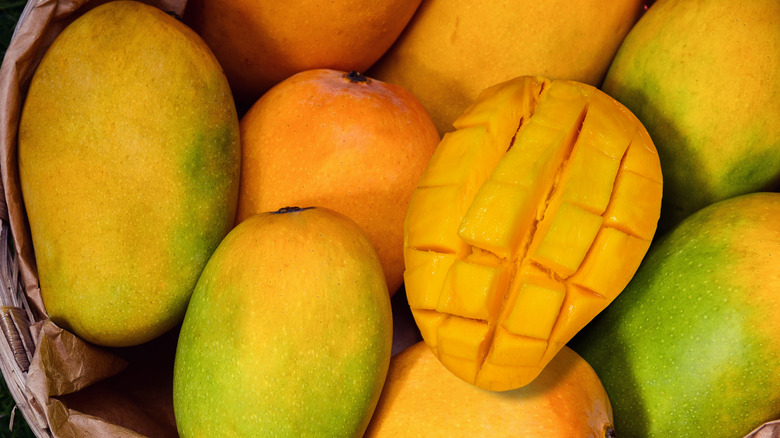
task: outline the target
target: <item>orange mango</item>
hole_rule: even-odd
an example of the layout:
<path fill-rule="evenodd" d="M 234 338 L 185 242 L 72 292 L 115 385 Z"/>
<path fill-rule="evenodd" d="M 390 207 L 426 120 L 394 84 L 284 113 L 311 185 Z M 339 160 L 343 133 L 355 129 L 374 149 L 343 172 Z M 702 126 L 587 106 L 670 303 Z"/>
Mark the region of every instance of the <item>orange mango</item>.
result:
<path fill-rule="evenodd" d="M 421 341 L 392 358 L 382 394 L 365 435 L 370 438 L 409 436 L 410 429 L 414 431 L 414 436 L 447 438 L 487 436 L 496 437 L 518 436 L 523 437 L 615 437 L 611 404 L 599 378 L 587 362 L 571 350 L 565 347 L 559 352 L 540 376 L 528 386 L 504 393 L 485 391 L 462 381 L 447 371 L 425 345 Z"/>
<path fill-rule="evenodd" d="M 527 386 L 570 339 L 622 291 L 638 267 L 652 240 L 660 212 L 662 177 L 657 151 L 643 126 L 624 106 L 594 87 L 578 82 L 524 76 L 490 87 L 453 123 L 457 130 L 444 136 L 420 179 L 407 213 L 404 232 L 405 282 L 408 301 L 423 338 L 443 364 L 461 379 L 485 389 L 502 391 Z"/>

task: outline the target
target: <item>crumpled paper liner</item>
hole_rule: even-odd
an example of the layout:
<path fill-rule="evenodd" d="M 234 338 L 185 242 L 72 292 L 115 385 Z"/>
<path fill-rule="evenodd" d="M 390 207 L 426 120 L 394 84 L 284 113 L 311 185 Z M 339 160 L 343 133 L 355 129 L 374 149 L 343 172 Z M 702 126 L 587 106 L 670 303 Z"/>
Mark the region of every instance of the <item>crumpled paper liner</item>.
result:
<path fill-rule="evenodd" d="M 3 374 L 20 410 L 37 436 L 70 437 L 177 437 L 172 404 L 172 373 L 177 331 L 173 330 L 159 339 L 138 347 L 115 349 L 94 346 L 58 327 L 47 317 L 39 290 L 32 244 L 23 205 L 18 174 L 16 147 L 17 130 L 23 101 L 32 76 L 41 58 L 59 32 L 77 17 L 107 0 L 28 0 L 0 68 L 0 180 L 3 194 L 0 205 L 4 244 L 10 239 L 11 255 L 2 259 L 9 266 L 4 268 L 0 328 L 6 341 L 0 341 Z M 144 2 L 183 17 L 187 0 L 144 0 Z"/>
<path fill-rule="evenodd" d="M 33 431 L 40 437 L 177 437 L 172 401 L 173 360 L 178 333 L 175 329 L 155 340 L 137 347 L 114 349 L 94 346 L 58 327 L 47 317 L 39 290 L 32 245 L 24 209 L 18 177 L 16 139 L 21 107 L 32 75 L 45 51 L 63 28 L 81 14 L 107 0 L 29 0 L 0 68 L 0 190 L 0 242 L 10 242 L 10 248 L 0 248 L 0 332 L 5 341 L 0 340 L 0 368 L 19 407 Z M 182 17 L 188 0 L 141 0 Z M 744 438 L 780 438 L 780 420 L 759 427 Z M 420 340 L 419 334 L 412 331 L 404 337 L 394 338 L 394 353 Z M 412 327 L 408 306 L 399 310 L 394 299 L 394 317 L 405 318 L 398 327 L 407 323 Z"/>
<path fill-rule="evenodd" d="M 768 422 L 761 426 L 757 428 L 744 438 L 780 438 L 780 420 L 776 420 L 774 421 Z"/>

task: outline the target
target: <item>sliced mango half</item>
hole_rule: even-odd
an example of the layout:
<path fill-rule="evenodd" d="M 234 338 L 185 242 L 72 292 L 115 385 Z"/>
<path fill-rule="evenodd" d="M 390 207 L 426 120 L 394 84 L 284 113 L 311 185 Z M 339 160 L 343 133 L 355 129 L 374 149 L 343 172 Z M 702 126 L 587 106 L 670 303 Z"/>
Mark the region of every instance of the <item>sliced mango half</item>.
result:
<path fill-rule="evenodd" d="M 648 133 L 636 117 L 620 103 L 594 87 L 578 82 L 524 76 L 488 88 L 453 124 L 456 130 L 445 135 L 424 173 L 413 196 L 405 222 L 405 284 L 408 301 L 424 339 L 444 365 L 458 377 L 481 388 L 494 391 L 512 390 L 530 383 L 565 344 L 623 290 L 639 266 L 653 238 L 661 210 L 662 180 L 659 158 Z"/>

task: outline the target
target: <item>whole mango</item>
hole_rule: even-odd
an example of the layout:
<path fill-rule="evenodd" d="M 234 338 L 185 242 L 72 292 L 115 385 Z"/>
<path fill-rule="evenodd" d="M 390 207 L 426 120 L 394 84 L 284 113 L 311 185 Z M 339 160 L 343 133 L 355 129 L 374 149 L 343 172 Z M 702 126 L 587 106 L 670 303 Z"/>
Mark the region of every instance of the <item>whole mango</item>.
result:
<path fill-rule="evenodd" d="M 375 408 L 389 367 L 393 333 L 390 300 L 378 256 L 362 230 L 349 218 L 329 209 L 317 208 L 290 208 L 256 214 L 236 226 L 218 247 L 200 277 L 182 325 L 174 365 L 173 400 L 177 426 L 182 437 L 259 436 L 296 437 L 361 437 Z"/>
<path fill-rule="evenodd" d="M 279 83 L 260 98 L 241 119 L 242 166 L 237 216 L 239 222 L 256 213 L 275 210 L 290 205 L 317 205 L 335 210 L 350 217 L 365 231 L 380 257 L 390 294 L 394 295 L 403 282 L 403 221 L 414 189 L 440 138 L 430 117 L 416 98 L 402 87 L 373 79 L 359 73 L 325 69 L 302 71 Z"/>
<path fill-rule="evenodd" d="M 350 0 L 299 0 L 292 2 L 241 0 L 191 0 L 184 18 L 208 43 L 225 69 L 238 103 L 243 108 L 247 108 L 274 85 L 301 71 L 322 68 L 364 72 L 386 52 L 407 24 L 420 4 L 420 0 L 385 0 L 366 2 Z"/>
<path fill-rule="evenodd" d="M 569 345 L 592 365 L 602 380 L 612 403 L 618 436 L 643 437 L 665 437 L 674 436 L 724 438 L 742 437 L 766 421 L 780 419 L 780 321 L 777 311 L 780 307 L 780 193 L 754 193 L 719 201 L 691 215 L 653 244 L 644 262 L 624 292 L 610 306 L 575 337 Z"/>
<path fill-rule="evenodd" d="M 658 150 L 665 176 L 664 198 L 659 229 L 664 232 L 685 217 L 710 203 L 745 193 L 774 189 L 780 181 L 780 2 L 773 0 L 748 0 L 735 3 L 728 0 L 657 0 L 625 38 L 604 80 L 603 90 L 629 108 L 647 128 Z"/>
<path fill-rule="evenodd" d="M 452 123 L 474 100 L 484 88 L 523 75 L 538 75 L 556 79 L 569 79 L 596 86 L 600 84 L 622 40 L 643 12 L 643 0 L 582 0 L 573 2 L 566 0 L 486 0 L 478 3 L 468 0 L 423 0 L 412 19 L 387 53 L 368 71 L 368 75 L 384 81 L 399 84 L 413 93 L 422 103 L 431 116 L 441 134 L 452 130 Z"/>
<path fill-rule="evenodd" d="M 563 347 L 534 382 L 522 388 L 502 393 L 484 391 L 457 378 L 444 367 L 426 345 L 421 342 L 410 347 L 393 357 L 383 391 L 365 438 L 393 438 L 408 436 L 408 431 L 414 429 L 415 436 L 448 438 L 489 436 L 502 437 L 615 438 L 610 402 L 598 377 L 593 370 L 582 358 L 567 347 Z"/>
<path fill-rule="evenodd" d="M 144 343 L 180 323 L 200 272 L 214 249 L 232 227 L 236 210 L 240 164 L 239 123 L 227 80 L 207 46 L 195 33 L 164 11 L 138 2 L 116 1 L 94 8 L 71 23 L 52 43 L 34 74 L 21 115 L 18 150 L 20 180 L 33 243 L 43 301 L 51 320 L 90 342 L 110 346 L 125 346 Z"/>
<path fill-rule="evenodd" d="M 514 389 L 530 383 L 568 340 L 619 294 L 635 272 L 653 238 L 660 211 L 662 178 L 657 152 L 642 125 L 625 107 L 594 87 L 582 83 L 524 76 L 490 87 L 455 122 L 456 131 L 445 134 L 418 183 L 405 220 L 405 284 L 408 301 L 421 334 L 445 366 L 461 378 L 489 391 Z"/>

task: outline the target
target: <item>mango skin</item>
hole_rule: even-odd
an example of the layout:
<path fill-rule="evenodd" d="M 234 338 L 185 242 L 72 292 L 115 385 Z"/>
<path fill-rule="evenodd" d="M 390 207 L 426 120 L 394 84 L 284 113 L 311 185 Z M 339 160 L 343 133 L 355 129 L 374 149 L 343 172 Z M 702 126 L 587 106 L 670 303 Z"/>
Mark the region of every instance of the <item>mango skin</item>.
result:
<path fill-rule="evenodd" d="M 364 432 L 382 390 L 389 364 L 392 345 L 392 319 L 389 295 L 379 259 L 365 234 L 352 220 L 332 210 L 318 207 L 284 213 L 261 213 L 247 219 L 228 234 L 206 266 L 194 292 L 180 333 L 174 367 L 173 398 L 177 426 L 182 437 L 256 436 L 323 437 L 360 437 Z"/>
<path fill-rule="evenodd" d="M 393 45 L 367 73 L 371 77 L 403 86 L 418 98 L 431 116 L 441 136 L 453 130 L 452 123 L 476 98 L 486 88 L 522 75 L 536 75 L 556 79 L 574 80 L 596 86 L 600 85 L 621 42 L 644 10 L 642 0 L 589 0 L 573 2 L 565 0 L 536 1 L 532 0 L 491 0 L 475 3 L 469 0 L 423 0 L 409 23 Z"/>
<path fill-rule="evenodd" d="M 365 437 L 375 438 L 408 436 L 408 431 L 413 428 L 415 436 L 448 438 L 485 436 L 504 437 L 512 436 L 561 438 L 580 437 L 614 437 L 610 402 L 598 377 L 593 370 L 580 356 L 564 346 L 535 380 L 525 387 L 502 393 L 484 391 L 459 379 L 447 370 L 423 342 L 419 342 L 393 357 L 384 390 Z"/>
<path fill-rule="evenodd" d="M 94 8 L 68 26 L 48 50 L 32 80 L 20 121 L 18 154 L 21 185 L 32 236 L 43 302 L 52 321 L 90 342 L 107 346 L 129 346 L 149 341 L 181 322 L 192 290 L 207 259 L 233 225 L 237 201 L 240 149 L 238 119 L 226 78 L 208 48 L 196 34 L 164 11 L 139 3 L 120 1 Z"/>
<path fill-rule="evenodd" d="M 780 183 L 780 25 L 780 3 L 775 0 L 747 0 L 736 5 L 730 0 L 657 0 L 623 40 L 606 76 L 602 89 L 630 109 L 646 127 L 658 150 L 665 179 L 662 213 L 658 232 L 665 232 L 685 217 L 710 203 L 741 194 L 759 191 L 770 191 Z"/>
<path fill-rule="evenodd" d="M 780 303 L 780 193 L 757 193 L 744 195 L 715 203 L 689 217 L 652 246 L 643 264 L 625 291 L 598 317 L 568 344 L 592 365 L 603 382 L 612 403 L 618 436 L 643 437 L 689 436 L 742 437 L 765 421 L 780 418 L 780 319 L 776 316 Z"/>

